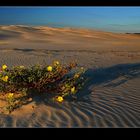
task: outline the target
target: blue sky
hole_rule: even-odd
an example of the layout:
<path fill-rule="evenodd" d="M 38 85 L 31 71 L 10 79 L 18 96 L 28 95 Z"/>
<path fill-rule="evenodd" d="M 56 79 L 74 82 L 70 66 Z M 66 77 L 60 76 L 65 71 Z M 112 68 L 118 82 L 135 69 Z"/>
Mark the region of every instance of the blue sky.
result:
<path fill-rule="evenodd" d="M 122 32 L 140 32 L 140 7 L 0 7 L 0 25 L 40 25 L 38 26 L 43 25 L 55 27 L 70 27 L 89 28 L 98 29 L 107 31 Z"/>

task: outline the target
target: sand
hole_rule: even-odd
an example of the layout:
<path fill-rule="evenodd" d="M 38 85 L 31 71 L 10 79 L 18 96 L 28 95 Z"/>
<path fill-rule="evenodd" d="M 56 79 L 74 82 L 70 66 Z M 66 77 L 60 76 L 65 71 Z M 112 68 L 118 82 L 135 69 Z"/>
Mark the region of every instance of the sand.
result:
<path fill-rule="evenodd" d="M 96 128 L 101 127 L 105 128 L 132 127 L 140 127 L 140 60 L 140 36 L 131 34 L 115 33 L 94 30 L 84 29 L 62 28 L 41 27 L 17 26 L 11 25 L 13 26 L 0 26 L 0 64 L 6 64 L 10 67 L 14 65 L 21 65 L 30 66 L 37 63 L 44 64 L 49 64 L 54 60 L 58 60 L 64 64 L 75 60 L 78 62 L 78 66 L 84 66 L 87 70 L 85 73 L 89 80 L 81 91 L 77 95 L 77 100 L 72 101 L 70 100 L 65 100 L 62 104 L 54 103 L 48 103 L 46 98 L 34 97 L 33 101 L 29 104 L 23 106 L 10 114 L 11 115 L 0 114 L 0 127 L 56 127 L 69 128 L 73 127 L 76 128 L 83 127 Z M 0 97 L 0 108 L 4 103 Z"/>

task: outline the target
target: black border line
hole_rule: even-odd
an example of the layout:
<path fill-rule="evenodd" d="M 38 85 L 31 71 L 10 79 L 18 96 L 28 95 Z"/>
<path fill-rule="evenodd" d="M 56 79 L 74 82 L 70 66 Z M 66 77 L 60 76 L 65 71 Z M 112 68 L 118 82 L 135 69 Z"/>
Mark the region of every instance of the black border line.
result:
<path fill-rule="evenodd" d="M 138 0 L 1 0 L 0 5 L 1 6 L 140 6 L 140 1 Z"/>

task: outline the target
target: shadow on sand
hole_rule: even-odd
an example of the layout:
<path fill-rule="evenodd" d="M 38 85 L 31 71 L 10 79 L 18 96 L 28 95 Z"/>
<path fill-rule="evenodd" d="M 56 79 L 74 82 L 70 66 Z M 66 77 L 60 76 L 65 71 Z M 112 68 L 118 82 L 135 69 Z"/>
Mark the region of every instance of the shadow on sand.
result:
<path fill-rule="evenodd" d="M 15 48 L 16 49 L 12 49 L 16 51 L 29 52 L 34 52 L 36 50 L 32 49 L 23 49 L 19 48 L 21 49 Z"/>
<path fill-rule="evenodd" d="M 0 40 L 7 40 L 8 39 L 21 37 L 21 33 L 14 31 L 10 31 L 2 30 L 2 32 L 0 34 Z"/>
<path fill-rule="evenodd" d="M 101 85 L 105 87 L 115 87 L 120 85 L 128 81 L 128 80 L 136 78 L 140 76 L 140 63 L 136 63 L 132 64 L 120 64 L 105 68 L 100 68 L 95 70 L 91 69 L 89 69 L 86 71 L 84 76 L 88 79 L 85 85 L 82 90 L 77 95 L 78 98 L 82 98 L 82 97 L 90 94 L 92 89 L 94 89 L 94 86 L 99 86 Z"/>

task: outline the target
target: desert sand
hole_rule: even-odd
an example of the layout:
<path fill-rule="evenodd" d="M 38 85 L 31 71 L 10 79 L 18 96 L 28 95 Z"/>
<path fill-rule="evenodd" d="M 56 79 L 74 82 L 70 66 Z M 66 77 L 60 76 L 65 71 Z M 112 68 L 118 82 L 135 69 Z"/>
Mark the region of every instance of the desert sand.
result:
<path fill-rule="evenodd" d="M 14 65 L 21 65 L 30 66 L 38 63 L 41 64 L 50 64 L 53 60 L 57 60 L 63 63 L 67 63 L 76 60 L 78 64 L 78 66 L 86 68 L 86 75 L 89 79 L 84 87 L 77 95 L 77 100 L 73 101 L 69 100 L 65 100 L 62 104 L 54 103 L 48 103 L 45 98 L 35 97 L 31 103 L 27 105 L 25 105 L 11 113 L 10 115 L 0 114 L 0 127 L 59 127 L 66 128 L 72 127 L 77 128 L 85 127 L 94 128 L 103 127 L 108 128 L 113 127 L 140 127 L 140 35 L 135 34 L 115 33 L 87 29 L 65 28 L 55 28 L 44 26 L 37 26 L 35 27 L 19 25 L 18 26 L 13 25 L 9 26 L 0 26 L 0 65 L 7 64 L 9 68 Z M 4 104 L 1 98 L 0 100 L 0 107 Z"/>

